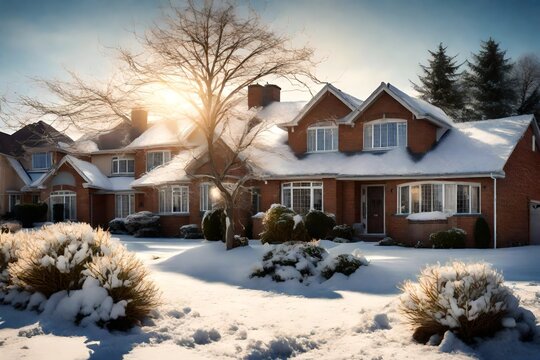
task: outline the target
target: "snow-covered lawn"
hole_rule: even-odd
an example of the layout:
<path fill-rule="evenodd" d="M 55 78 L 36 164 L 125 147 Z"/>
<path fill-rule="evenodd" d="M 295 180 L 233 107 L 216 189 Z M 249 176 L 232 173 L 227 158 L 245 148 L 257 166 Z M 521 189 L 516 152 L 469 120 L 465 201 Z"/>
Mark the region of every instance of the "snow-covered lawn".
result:
<path fill-rule="evenodd" d="M 472 349 L 460 343 L 445 342 L 439 347 L 415 344 L 410 337 L 412 333 L 396 310 L 398 286 L 405 279 L 414 279 L 424 265 L 452 260 L 471 261 L 484 260 L 503 272 L 508 285 L 520 296 L 523 305 L 540 318 L 540 246 L 491 250 L 443 250 L 379 247 L 372 243 L 339 244 L 327 241 L 320 242 L 330 253 L 349 253 L 359 248 L 370 261 L 369 266 L 362 266 L 349 278 L 339 274 L 320 284 L 316 282 L 306 286 L 297 282 L 275 283 L 269 279 L 249 278 L 252 269 L 270 247 L 251 240 L 250 246 L 226 252 L 222 243 L 214 243 L 197 240 L 162 239 L 137 239 L 121 235 L 120 239 L 149 266 L 153 278 L 163 293 L 163 302 L 155 319 L 128 333 L 110 333 L 96 327 L 80 327 L 28 311 L 18 311 L 9 306 L 0 306 L 0 359 L 32 358 L 47 359 L 134 359 L 153 358 L 161 360 L 172 359 L 244 358 L 251 359 L 285 358 L 291 356 L 301 359 L 467 359 L 471 358 L 494 359 L 540 359 L 540 343 L 522 343 L 505 333 Z"/>

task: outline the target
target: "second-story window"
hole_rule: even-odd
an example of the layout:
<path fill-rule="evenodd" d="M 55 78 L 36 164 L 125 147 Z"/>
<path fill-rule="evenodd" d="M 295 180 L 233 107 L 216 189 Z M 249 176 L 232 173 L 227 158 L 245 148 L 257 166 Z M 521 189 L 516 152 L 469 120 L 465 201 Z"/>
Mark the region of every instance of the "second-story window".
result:
<path fill-rule="evenodd" d="M 324 152 L 337 151 L 338 147 L 338 126 L 313 126 L 307 129 L 307 152 Z"/>
<path fill-rule="evenodd" d="M 365 124 L 364 127 L 364 150 L 381 150 L 399 147 L 407 147 L 407 122 L 402 120 L 386 120 L 384 121 L 377 121 Z"/>
<path fill-rule="evenodd" d="M 50 168 L 52 164 L 52 153 L 50 152 L 40 152 L 36 153 L 32 153 L 32 169 L 35 170 L 45 170 Z"/>
<path fill-rule="evenodd" d="M 115 175 L 133 174 L 134 172 L 134 159 L 122 158 L 117 157 L 113 157 L 112 162 L 112 174 Z"/>
<path fill-rule="evenodd" d="M 156 167 L 162 165 L 167 162 L 169 161 L 171 156 L 170 151 L 153 151 L 147 153 L 147 166 L 146 168 L 147 172 L 150 171 Z"/>

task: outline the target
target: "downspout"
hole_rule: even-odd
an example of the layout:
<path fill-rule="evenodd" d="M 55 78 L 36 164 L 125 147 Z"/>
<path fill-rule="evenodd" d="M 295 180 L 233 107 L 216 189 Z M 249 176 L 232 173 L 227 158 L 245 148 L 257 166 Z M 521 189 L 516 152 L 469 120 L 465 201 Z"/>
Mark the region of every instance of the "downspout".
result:
<path fill-rule="evenodd" d="M 493 215 L 494 233 L 493 237 L 494 243 L 494 249 L 498 248 L 497 247 L 497 178 L 492 174 L 490 174 L 490 175 L 494 182 L 493 181 L 494 186 L 493 205 Z"/>

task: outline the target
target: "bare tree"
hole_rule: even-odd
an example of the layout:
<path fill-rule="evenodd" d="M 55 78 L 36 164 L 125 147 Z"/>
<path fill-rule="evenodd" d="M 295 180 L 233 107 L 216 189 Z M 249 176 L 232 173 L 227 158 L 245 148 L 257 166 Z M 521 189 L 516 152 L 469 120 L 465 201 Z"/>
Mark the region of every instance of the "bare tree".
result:
<path fill-rule="evenodd" d="M 143 49 L 137 53 L 123 49 L 119 50 L 120 57 L 129 72 L 123 72 L 124 83 L 120 86 L 112 82 L 91 86 L 72 72 L 70 82 L 40 81 L 43 85 L 59 99 L 59 103 L 50 105 L 30 98 L 22 98 L 23 104 L 38 113 L 66 120 L 78 126 L 86 126 L 89 122 L 117 117 L 126 117 L 125 112 L 133 106 L 133 101 L 144 101 L 144 96 L 136 96 L 137 92 L 155 84 L 177 91 L 192 108 L 192 112 L 187 114 L 205 136 L 207 156 L 210 171 L 204 176 L 215 185 L 221 195 L 227 222 L 225 238 L 227 250 L 234 247 L 235 221 L 235 204 L 246 183 L 256 176 L 245 153 L 265 127 L 257 119 L 238 112 L 240 103 L 245 100 L 247 86 L 265 79 L 284 79 L 293 85 L 300 86 L 316 79 L 312 72 L 315 64 L 313 60 L 313 48 L 293 46 L 290 38 L 276 33 L 264 24 L 256 13 L 250 11 L 245 15 L 240 15 L 240 8 L 232 2 L 205 1 L 201 3 L 189 0 L 183 8 L 171 6 L 162 21 L 137 38 Z M 229 149 L 222 152 L 224 145 Z"/>
<path fill-rule="evenodd" d="M 525 54 L 520 57 L 514 66 L 514 74 L 516 86 L 517 100 L 516 109 L 519 114 L 527 114 L 540 111 L 540 58 L 534 54 Z"/>

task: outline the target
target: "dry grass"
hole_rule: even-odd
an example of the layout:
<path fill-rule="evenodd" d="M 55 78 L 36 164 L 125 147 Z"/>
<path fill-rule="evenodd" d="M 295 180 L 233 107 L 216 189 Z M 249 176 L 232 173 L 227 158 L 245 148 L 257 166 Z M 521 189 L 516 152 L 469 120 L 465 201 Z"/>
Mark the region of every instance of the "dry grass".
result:
<path fill-rule="evenodd" d="M 502 328 L 501 321 L 518 302 L 510 290 L 504 286 L 502 275 L 485 264 L 465 264 L 458 261 L 444 266 L 434 266 L 428 267 L 422 271 L 418 278 L 418 283 L 407 281 L 402 286 L 403 293 L 399 309 L 414 329 L 413 338 L 419 342 L 426 343 L 432 335 L 438 334 L 442 336 L 447 330 L 451 330 L 462 340 L 470 343 L 477 337 L 491 336 Z"/>
<path fill-rule="evenodd" d="M 23 232 L 19 233 L 16 235 L 12 233 L 2 232 L 0 234 L 0 289 L 7 286 L 11 285 L 12 281 L 11 280 L 10 272 L 8 268 L 9 265 L 15 263 L 18 259 L 18 254 L 20 247 L 28 241 L 28 235 Z"/>

